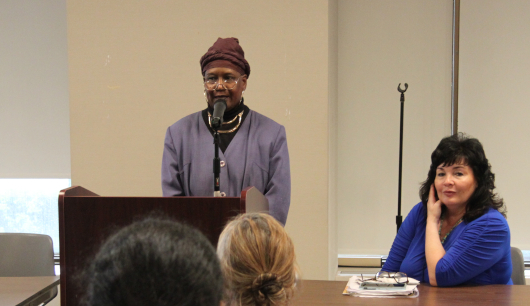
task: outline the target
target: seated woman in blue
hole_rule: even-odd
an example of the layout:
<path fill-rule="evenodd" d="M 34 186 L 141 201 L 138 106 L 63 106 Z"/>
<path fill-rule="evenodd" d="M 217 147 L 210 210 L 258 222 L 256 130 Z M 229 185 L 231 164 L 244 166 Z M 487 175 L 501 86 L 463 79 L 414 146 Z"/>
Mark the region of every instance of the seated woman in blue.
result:
<path fill-rule="evenodd" d="M 511 277 L 512 267 L 510 251 L 510 231 L 507 223 L 504 202 L 494 192 L 494 176 L 481 144 L 478 140 L 460 133 L 443 139 L 431 155 L 431 164 L 427 179 L 422 185 L 420 191 L 421 202 L 412 209 L 401 226 L 395 239 L 382 271 L 400 271 L 422 282 L 427 282 L 434 286 L 453 286 L 463 284 L 512 284 Z"/>

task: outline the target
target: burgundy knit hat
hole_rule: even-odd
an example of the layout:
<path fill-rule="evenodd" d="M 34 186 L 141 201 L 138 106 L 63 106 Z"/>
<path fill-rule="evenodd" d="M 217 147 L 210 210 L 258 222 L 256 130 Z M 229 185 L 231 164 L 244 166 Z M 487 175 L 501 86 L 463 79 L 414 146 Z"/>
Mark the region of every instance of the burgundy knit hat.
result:
<path fill-rule="evenodd" d="M 250 74 L 250 67 L 244 56 L 244 52 L 240 45 L 238 38 L 218 38 L 217 40 L 200 59 L 200 63 L 203 76 L 204 76 L 206 71 L 212 68 L 221 67 L 229 68 L 237 71 L 241 74 L 246 74 L 248 78 Z"/>

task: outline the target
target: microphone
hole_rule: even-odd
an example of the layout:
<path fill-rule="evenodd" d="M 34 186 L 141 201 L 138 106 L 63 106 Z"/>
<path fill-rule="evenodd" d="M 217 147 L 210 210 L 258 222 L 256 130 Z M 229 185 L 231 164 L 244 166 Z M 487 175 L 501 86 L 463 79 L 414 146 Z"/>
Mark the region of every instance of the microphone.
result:
<path fill-rule="evenodd" d="M 213 129 L 217 131 L 221 126 L 223 122 L 223 116 L 225 111 L 227 107 L 226 100 L 224 99 L 218 99 L 214 104 L 214 108 L 212 117 L 211 126 Z"/>

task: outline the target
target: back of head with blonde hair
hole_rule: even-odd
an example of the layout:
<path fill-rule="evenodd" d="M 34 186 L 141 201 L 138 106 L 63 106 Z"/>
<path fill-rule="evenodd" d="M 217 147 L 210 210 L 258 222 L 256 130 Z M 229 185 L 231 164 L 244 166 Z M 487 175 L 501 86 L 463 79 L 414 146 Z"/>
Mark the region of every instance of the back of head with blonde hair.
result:
<path fill-rule="evenodd" d="M 298 267 L 296 263 L 294 248 L 292 241 L 281 224 L 268 214 L 253 213 L 240 215 L 227 224 L 220 237 L 217 250 L 225 280 L 225 300 L 228 305 L 286 305 L 293 296 L 295 287 L 298 280 Z"/>

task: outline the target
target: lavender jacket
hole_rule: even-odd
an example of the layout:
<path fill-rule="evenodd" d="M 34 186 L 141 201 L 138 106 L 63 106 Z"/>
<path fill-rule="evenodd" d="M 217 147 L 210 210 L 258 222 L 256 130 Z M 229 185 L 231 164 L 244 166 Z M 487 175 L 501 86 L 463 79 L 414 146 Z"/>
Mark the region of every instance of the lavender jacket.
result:
<path fill-rule="evenodd" d="M 254 111 L 250 111 L 224 153 L 220 149 L 219 158 L 226 163 L 221 169 L 220 178 L 220 191 L 229 196 L 238 197 L 243 189 L 250 186 L 254 186 L 264 194 L 269 202 L 270 214 L 285 225 L 289 209 L 291 192 L 290 167 L 285 128 L 274 121 Z M 163 196 L 212 196 L 214 191 L 213 184 L 213 165 L 214 151 L 213 138 L 202 117 L 201 112 L 197 112 L 181 119 L 167 129 L 165 140 L 162 164 L 162 184 Z"/>

